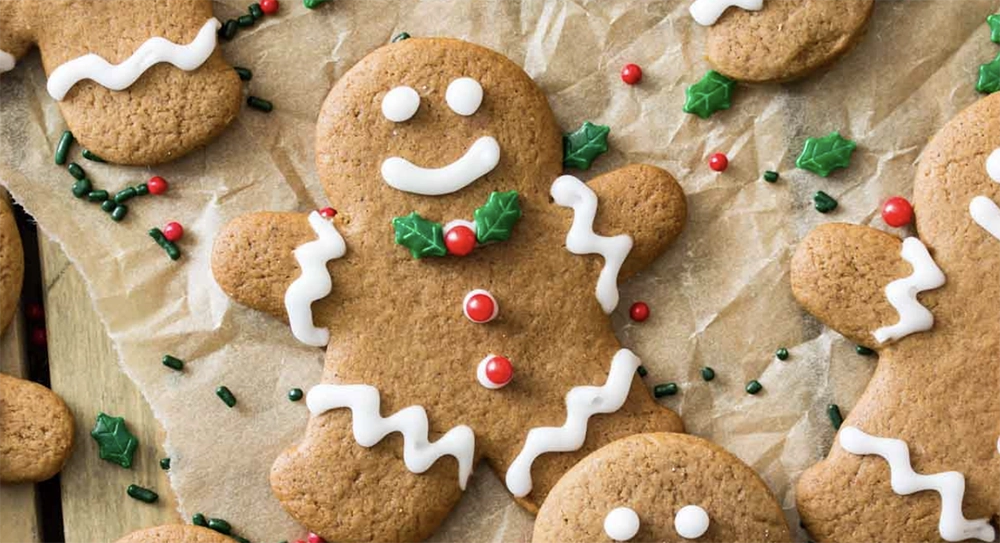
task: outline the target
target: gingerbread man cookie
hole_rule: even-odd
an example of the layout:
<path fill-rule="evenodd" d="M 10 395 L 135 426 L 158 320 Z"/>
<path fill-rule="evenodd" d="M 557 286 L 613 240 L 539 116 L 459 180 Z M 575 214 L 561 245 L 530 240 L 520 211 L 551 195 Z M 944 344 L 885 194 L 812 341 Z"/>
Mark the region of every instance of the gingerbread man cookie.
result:
<path fill-rule="evenodd" d="M 679 417 L 656 403 L 635 375 L 640 359 L 619 344 L 606 316 L 619 304 L 618 283 L 651 264 L 680 233 L 687 213 L 682 189 L 667 172 L 651 166 L 633 165 L 586 182 L 562 174 L 563 138 L 543 93 L 516 64 L 489 49 L 451 39 L 410 39 L 379 48 L 339 79 L 322 108 L 317 129 L 317 167 L 328 199 L 336 208 L 310 214 L 264 213 L 244 216 L 227 225 L 214 244 L 213 273 L 224 291 L 241 303 L 289 320 L 293 334 L 308 345 L 327 346 L 324 382 L 308 392 L 307 403 L 313 414 L 303 441 L 277 459 L 270 476 L 274 492 L 293 517 L 330 541 L 411 541 L 428 537 L 456 504 L 477 462 L 484 457 L 523 506 L 535 510 L 561 475 L 587 453 L 615 439 L 636 433 L 683 430 Z"/>
<path fill-rule="evenodd" d="M 69 128 L 80 143 L 107 161 L 123 164 L 156 164 L 177 158 L 213 139 L 237 116 L 242 100 L 240 78 L 223 59 L 217 47 L 219 21 L 213 17 L 211 0 L 173 0 L 165 2 L 142 0 L 75 0 L 56 2 L 29 0 L 5 0 L 0 3 L 0 73 L 14 68 L 16 60 L 26 54 L 32 45 L 38 45 L 47 77 L 47 92 L 58 103 Z"/>
<path fill-rule="evenodd" d="M 678 542 L 688 540 L 703 542 L 788 542 L 792 539 L 781 508 L 768 488 L 754 471 L 724 449 L 700 438 L 681 434 L 656 433 L 626 437 L 603 447 L 582 460 L 560 479 L 540 509 L 534 528 L 533 543 L 630 541 Z"/>
<path fill-rule="evenodd" d="M 16 312 L 22 285 L 24 268 L 22 244 L 10 205 L 7 201 L 5 194 L 0 194 L 0 334 L 10 324 Z"/>
<path fill-rule="evenodd" d="M 752 83 L 789 81 L 803 77 L 833 62 L 848 52 L 864 35 L 874 4 L 874 0 L 693 0 L 690 7 L 691 15 L 698 24 L 709 27 L 707 39 L 707 59 L 716 70 L 729 78 Z"/>
<path fill-rule="evenodd" d="M 797 503 L 808 531 L 820 542 L 996 540 L 996 522 L 1000 510 L 1000 206 L 1000 93 L 980 100 L 950 121 L 924 150 L 913 190 L 918 236 L 903 240 L 867 227 L 831 223 L 807 236 L 792 259 L 791 278 L 795 296 L 808 311 L 852 340 L 878 350 L 879 364 L 862 398 L 846 418 L 827 459 L 807 470 L 797 484 Z"/>

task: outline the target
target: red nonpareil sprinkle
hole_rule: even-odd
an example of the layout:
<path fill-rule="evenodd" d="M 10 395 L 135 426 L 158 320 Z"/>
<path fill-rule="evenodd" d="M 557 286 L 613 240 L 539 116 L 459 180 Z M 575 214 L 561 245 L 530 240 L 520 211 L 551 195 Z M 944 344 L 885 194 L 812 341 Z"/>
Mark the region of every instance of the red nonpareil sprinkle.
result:
<path fill-rule="evenodd" d="M 25 309 L 25 313 L 28 319 L 36 321 L 44 319 L 44 312 L 43 308 L 41 304 L 35 303 L 28 303 Z"/>
<path fill-rule="evenodd" d="M 30 340 L 32 344 L 38 347 L 44 347 L 47 343 L 47 331 L 43 328 L 36 328 L 31 331 Z"/>
<path fill-rule="evenodd" d="M 263 12 L 268 15 L 272 15 L 276 13 L 279 9 L 280 5 L 278 0 L 260 0 L 259 4 Z"/>
<path fill-rule="evenodd" d="M 630 63 L 625 65 L 622 69 L 620 74 L 622 81 L 629 85 L 633 85 L 637 84 L 641 81 L 643 74 L 641 67 L 635 64 Z"/>
<path fill-rule="evenodd" d="M 181 239 L 185 233 L 182 225 L 176 222 L 171 222 L 166 224 L 162 230 L 164 237 L 171 242 L 175 242 Z"/>
<path fill-rule="evenodd" d="M 311 532 L 308 535 L 307 539 L 307 543 L 326 543 L 324 539 L 316 534 Z"/>
<path fill-rule="evenodd" d="M 913 208 L 909 201 L 901 197 L 894 197 L 887 200 L 884 204 L 882 210 L 882 217 L 885 223 L 893 227 L 903 227 L 907 225 L 912 221 L 914 213 Z"/>
<path fill-rule="evenodd" d="M 629 311 L 630 317 L 633 321 L 640 322 L 647 320 L 650 314 L 650 308 L 645 302 L 636 302 L 631 306 Z"/>
<path fill-rule="evenodd" d="M 445 235 L 445 245 L 448 253 L 458 256 L 465 256 L 471 253 L 474 249 L 477 243 L 476 236 L 472 229 L 464 225 L 460 225 L 449 229 Z"/>
<path fill-rule="evenodd" d="M 154 195 L 161 195 L 167 192 L 169 188 L 169 185 L 165 179 L 159 176 L 153 176 L 147 183 L 147 187 L 150 193 Z"/>
<path fill-rule="evenodd" d="M 710 156 L 709 162 L 709 166 L 713 171 L 720 172 L 724 172 L 728 167 L 729 163 L 728 158 L 725 154 L 721 153 L 716 153 Z"/>
<path fill-rule="evenodd" d="M 337 215 L 337 211 L 331 207 L 326 207 L 318 211 L 319 215 L 327 219 L 333 219 Z"/>

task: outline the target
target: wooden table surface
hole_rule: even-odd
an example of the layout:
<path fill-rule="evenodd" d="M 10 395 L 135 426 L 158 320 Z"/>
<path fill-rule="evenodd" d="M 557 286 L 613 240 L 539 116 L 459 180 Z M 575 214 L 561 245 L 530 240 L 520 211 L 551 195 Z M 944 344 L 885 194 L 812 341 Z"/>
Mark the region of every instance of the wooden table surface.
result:
<path fill-rule="evenodd" d="M 157 525 L 181 522 L 167 476 L 159 467 L 159 459 L 163 457 L 161 430 L 148 405 L 134 384 L 120 369 L 111 341 L 97 316 L 80 274 L 69 262 L 59 246 L 41 235 L 37 246 L 26 239 L 25 253 L 37 250 L 40 256 L 42 295 L 45 307 L 51 388 L 66 401 L 76 420 L 76 445 L 69 461 L 59 477 L 58 492 L 49 491 L 43 503 L 36 503 L 39 493 L 35 485 L 6 485 L 0 488 L 0 543 L 30 543 L 53 539 L 53 534 L 63 533 L 65 541 L 74 543 L 113 542 L 131 531 Z M 100 460 L 96 443 L 89 434 L 99 412 L 124 417 L 129 429 L 140 441 L 131 470 Z M 17 376 L 26 375 L 26 328 L 23 317 L 19 317 L 0 338 L 0 370 Z M 136 484 L 156 490 L 160 497 L 155 504 L 146 504 L 126 496 L 128 484 Z M 57 509 L 61 505 L 62 527 L 47 525 L 39 519 L 43 509 Z"/>

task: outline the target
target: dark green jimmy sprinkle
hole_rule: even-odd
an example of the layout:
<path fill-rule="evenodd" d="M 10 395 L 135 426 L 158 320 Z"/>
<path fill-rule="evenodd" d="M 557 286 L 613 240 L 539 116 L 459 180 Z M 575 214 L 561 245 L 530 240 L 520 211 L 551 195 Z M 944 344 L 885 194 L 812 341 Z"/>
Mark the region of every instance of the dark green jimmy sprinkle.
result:
<path fill-rule="evenodd" d="M 91 192 L 93 188 L 91 183 L 87 178 L 76 181 L 73 185 L 72 190 L 73 195 L 78 198 L 82 198 L 86 196 Z"/>
<path fill-rule="evenodd" d="M 247 104 L 252 108 L 263 112 L 270 113 L 273 109 L 273 105 L 270 101 L 254 96 L 249 96 L 247 99 Z"/>
<path fill-rule="evenodd" d="M 184 362 L 182 360 L 168 354 L 163 356 L 162 361 L 163 365 L 177 371 L 182 371 L 184 366 Z"/>
<path fill-rule="evenodd" d="M 147 503 L 155 503 L 158 499 L 158 494 L 152 490 L 133 484 L 132 484 L 127 487 L 127 494 L 134 499 Z"/>
<path fill-rule="evenodd" d="M 252 80 L 253 75 L 251 70 L 246 68 L 240 67 L 235 67 L 234 69 L 242 81 L 248 81 Z"/>
<path fill-rule="evenodd" d="M 763 178 L 766 182 L 773 183 L 777 182 L 779 178 L 779 173 L 775 171 L 765 171 Z"/>
<path fill-rule="evenodd" d="M 839 430 L 843 422 L 843 418 L 840 410 L 838 405 L 834 404 L 830 404 L 827 408 L 827 413 L 830 420 L 835 430 Z"/>
<path fill-rule="evenodd" d="M 760 382 L 756 380 L 751 380 L 746 386 L 745 390 L 749 394 L 754 395 L 760 392 L 763 388 Z"/>
<path fill-rule="evenodd" d="M 326 0 L 304 0 L 303 3 L 306 8 L 310 9 L 314 9 L 328 1 Z"/>
<path fill-rule="evenodd" d="M 137 196 L 145 196 L 149 194 L 149 191 L 147 183 L 143 183 L 135 187 Z"/>
<path fill-rule="evenodd" d="M 107 162 L 94 153 L 86 149 L 84 149 L 82 153 L 83 158 L 95 162 L 102 163 Z"/>
<path fill-rule="evenodd" d="M 789 352 L 786 348 L 782 347 L 777 349 L 775 355 L 779 360 L 784 361 L 789 358 Z"/>
<path fill-rule="evenodd" d="M 73 162 L 68 165 L 67 168 L 69 172 L 75 179 L 80 180 L 86 179 L 86 174 L 82 168 L 77 163 Z"/>
<path fill-rule="evenodd" d="M 54 159 L 55 164 L 62 165 L 66 163 L 67 157 L 74 140 L 73 134 L 68 130 L 63 132 L 57 144 Z"/>
<path fill-rule="evenodd" d="M 249 13 L 253 16 L 254 19 L 260 19 L 264 17 L 264 14 L 261 8 L 259 3 L 252 3 L 248 8 Z"/>
<path fill-rule="evenodd" d="M 708 382 L 713 380 L 716 376 L 714 369 L 706 366 L 701 371 L 701 375 L 704 381 Z"/>
<path fill-rule="evenodd" d="M 239 543 L 252 543 L 247 539 L 237 535 L 231 535 L 231 537 Z"/>
<path fill-rule="evenodd" d="M 113 212 L 117 205 L 111 200 L 106 200 L 101 203 L 101 208 L 103 212 L 109 213 Z"/>
<path fill-rule="evenodd" d="M 171 465 L 171 459 L 168 457 L 159 460 L 159 465 L 161 469 L 165 471 L 170 469 Z"/>
<path fill-rule="evenodd" d="M 861 345 L 856 345 L 855 350 L 858 355 L 866 356 L 870 356 L 874 354 L 874 351 L 871 349 Z"/>
<path fill-rule="evenodd" d="M 228 19 L 224 24 L 219 33 L 220 37 L 228 41 L 234 38 L 238 30 L 238 21 L 234 19 Z"/>
<path fill-rule="evenodd" d="M 395 36 L 391 39 L 391 43 L 395 43 L 401 41 L 412 38 L 411 37 L 411 35 L 406 32 L 401 32 Z"/>
<path fill-rule="evenodd" d="M 229 535 L 232 530 L 231 526 L 226 520 L 218 518 L 210 518 L 207 522 L 207 527 L 213 530 L 223 534 Z"/>
<path fill-rule="evenodd" d="M 198 526 L 207 527 L 207 521 L 205 517 L 202 513 L 195 513 L 192 517 L 192 524 Z"/>
<path fill-rule="evenodd" d="M 148 233 L 167 254 L 171 260 L 178 260 L 181 255 L 180 251 L 174 243 L 167 240 L 160 229 L 153 227 Z"/>
<path fill-rule="evenodd" d="M 817 191 L 813 197 L 814 206 L 817 211 L 824 214 L 834 211 L 838 206 L 838 201 L 823 191 Z"/>
<path fill-rule="evenodd" d="M 128 187 L 116 193 L 113 198 L 115 202 L 120 204 L 125 202 L 134 197 L 137 196 L 137 190 L 133 187 Z"/>
<path fill-rule="evenodd" d="M 243 27 L 244 28 L 249 27 L 254 25 L 255 19 L 252 14 L 248 14 L 250 13 L 238 17 L 237 22 L 239 27 Z"/>
<path fill-rule="evenodd" d="M 299 388 L 294 388 L 288 391 L 287 397 L 291 402 L 296 402 L 302 399 L 303 395 L 303 391 Z"/>
<path fill-rule="evenodd" d="M 640 377 L 645 377 L 649 374 L 647 370 L 644 366 L 640 365 L 637 369 L 637 372 Z"/>
<path fill-rule="evenodd" d="M 221 386 L 216 389 L 216 394 L 230 409 L 236 405 L 237 401 L 235 397 L 229 389 L 225 386 Z"/>
<path fill-rule="evenodd" d="M 87 197 L 90 202 L 102 202 L 108 200 L 109 195 L 107 191 L 103 190 L 96 190 L 88 193 Z"/>
<path fill-rule="evenodd" d="M 120 222 L 124 219 L 128 212 L 128 207 L 123 204 L 118 204 L 111 213 L 111 219 L 116 222 Z"/>
<path fill-rule="evenodd" d="M 679 386 L 675 383 L 672 382 L 664 384 L 656 385 L 654 388 L 654 396 L 657 398 L 661 398 L 667 396 L 672 396 L 677 394 L 679 390 Z"/>

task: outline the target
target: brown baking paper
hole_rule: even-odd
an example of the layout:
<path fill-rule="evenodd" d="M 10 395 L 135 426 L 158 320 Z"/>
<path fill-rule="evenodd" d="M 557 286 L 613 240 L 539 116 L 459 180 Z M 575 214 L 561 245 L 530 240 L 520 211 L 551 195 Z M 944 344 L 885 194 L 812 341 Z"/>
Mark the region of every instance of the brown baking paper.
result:
<path fill-rule="evenodd" d="M 88 281 L 93 300 L 118 350 L 123 368 L 138 384 L 165 429 L 171 479 L 184 518 L 197 511 L 231 520 L 239 534 L 257 541 L 292 539 L 303 534 L 270 493 L 267 476 L 272 459 L 301 436 L 308 415 L 304 404 L 287 401 L 286 390 L 319 382 L 322 351 L 300 345 L 283 323 L 231 303 L 212 280 L 209 259 L 214 235 L 225 222 L 243 213 L 262 210 L 309 210 L 326 205 L 313 165 L 314 121 L 331 84 L 359 59 L 403 30 L 415 36 L 454 36 L 499 50 L 522 66 L 546 92 L 564 130 L 588 120 L 611 126 L 610 150 L 584 178 L 634 162 L 652 163 L 673 172 L 688 194 L 690 217 L 684 236 L 653 267 L 622 288 L 622 304 L 612 318 L 623 344 L 639 354 L 649 371 L 646 384 L 676 381 L 682 392 L 662 401 L 682 414 L 690 432 L 721 444 L 758 470 L 781 501 L 795 527 L 793 483 L 802 470 L 825 455 L 834 434 L 825 407 L 834 402 L 848 413 L 866 384 L 876 360 L 854 354 L 853 345 L 805 315 L 791 299 L 787 262 L 797 242 L 818 223 L 844 221 L 886 228 L 879 217 L 879 203 L 891 195 L 910 195 L 915 163 L 925 142 L 954 114 L 975 100 L 976 67 L 997 55 L 983 20 L 998 4 L 988 0 L 878 1 L 869 32 L 857 49 L 831 69 L 797 84 L 739 87 L 732 109 L 704 120 L 683 113 L 684 89 L 704 75 L 703 30 L 687 16 L 688 1 L 336 0 L 314 11 L 287 0 L 279 12 L 222 45 L 226 58 L 255 72 L 249 92 L 275 101 L 273 114 L 246 110 L 216 142 L 174 163 L 153 169 L 82 163 L 98 186 L 114 190 L 158 174 L 171 181 L 168 195 L 137 200 L 124 223 L 115 224 L 95 206 L 72 198 L 70 175 L 51 161 L 63 124 L 35 54 L 1 79 L 0 180 L 63 248 Z M 479 466 L 464 499 L 434 539 L 442 541 L 527 541 L 533 518 L 515 505 L 487 466 Z M 837 130 L 860 144 L 850 167 L 824 179 L 793 167 L 805 139 Z M 183 259 L 173 264 L 145 232 L 172 219 L 184 224 Z M 812 209 L 811 195 L 823 189 L 841 202 L 838 211 L 824 216 Z M 618 70 L 630 61 L 643 67 L 644 81 L 635 87 L 621 83 Z M 626 319 L 630 303 L 648 301 L 653 317 L 639 325 Z M 243 13 L 248 0 L 224 0 L 215 7 L 220 20 Z M 708 170 L 705 160 L 714 151 L 728 154 L 731 167 L 722 175 Z M 188 360 L 183 374 L 165 369 L 159 362 L 165 352 Z M 238 406 L 228 410 L 213 393 L 223 383 L 237 395 Z M 778 184 L 762 183 L 761 172 L 772 169 L 782 172 Z M 718 377 L 709 384 L 699 378 L 702 366 L 713 366 Z M 756 397 L 743 392 L 751 378 L 765 386 Z M 792 352 L 787 362 L 772 357 L 779 345 Z"/>

